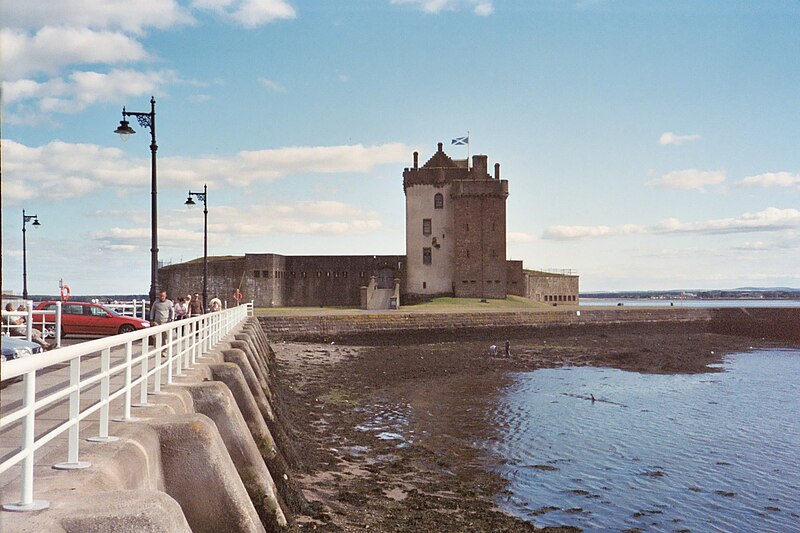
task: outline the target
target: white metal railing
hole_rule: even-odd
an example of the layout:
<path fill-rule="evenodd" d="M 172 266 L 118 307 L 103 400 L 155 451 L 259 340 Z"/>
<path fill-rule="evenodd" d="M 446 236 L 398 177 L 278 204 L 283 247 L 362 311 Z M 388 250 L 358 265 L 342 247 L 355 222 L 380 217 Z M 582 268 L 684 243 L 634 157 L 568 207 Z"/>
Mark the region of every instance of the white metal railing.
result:
<path fill-rule="evenodd" d="M 25 311 L 2 311 L 2 334 L 8 336 L 22 338 L 31 341 L 34 327 L 40 331 L 44 339 L 52 337 L 55 339 L 56 347 L 61 347 L 61 302 L 56 302 L 56 309 L 47 311 L 43 310 L 38 310 L 34 311 L 32 301 L 29 300 L 24 302 Z M 15 319 L 21 317 L 25 319 L 25 324 L 11 324 L 10 322 Z M 24 335 L 19 331 L 20 329 L 24 330 Z"/>
<path fill-rule="evenodd" d="M 3 364 L 0 379 L 5 380 L 23 376 L 21 404 L 0 415 L 0 437 L 21 425 L 20 447 L 0 464 L 0 474 L 17 465 L 21 466 L 20 502 L 2 505 L 5 510 L 21 511 L 38 510 L 49 506 L 49 502 L 33 499 L 34 471 L 34 452 L 63 433 L 68 431 L 68 447 L 66 461 L 53 466 L 58 469 L 76 469 L 91 466 L 79 458 L 79 432 L 81 423 L 99 410 L 99 431 L 89 440 L 104 442 L 117 439 L 108 433 L 111 402 L 122 397 L 120 421 L 131 421 L 131 407 L 138 388 L 139 405 L 148 405 L 148 394 L 160 394 L 163 380 L 170 385 L 175 375 L 180 375 L 213 347 L 245 318 L 253 315 L 252 303 L 225 310 L 53 350 L 44 354 L 9 361 Z M 37 397 L 36 380 L 38 371 L 65 364 L 69 365 L 69 383 L 57 390 L 50 386 Z M 53 427 L 35 436 L 36 415 L 46 409 L 49 419 L 59 410 L 52 408 L 68 402 L 68 414 Z M 81 373 L 82 357 L 96 366 L 99 353 L 99 369 Z M 87 399 L 92 400 L 99 386 L 99 398 L 86 407 Z"/>
<path fill-rule="evenodd" d="M 147 300 L 137 300 L 135 299 L 130 301 L 114 302 L 106 303 L 98 302 L 122 316 L 129 316 L 135 318 L 139 318 L 143 320 L 147 320 L 147 312 L 148 304 Z"/>

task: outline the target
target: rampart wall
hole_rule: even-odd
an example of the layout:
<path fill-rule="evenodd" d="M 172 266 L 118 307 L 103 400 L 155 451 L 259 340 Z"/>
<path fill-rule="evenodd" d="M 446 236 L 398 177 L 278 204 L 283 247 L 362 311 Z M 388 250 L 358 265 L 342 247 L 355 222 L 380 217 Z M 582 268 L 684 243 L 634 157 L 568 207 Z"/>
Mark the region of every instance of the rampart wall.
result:
<path fill-rule="evenodd" d="M 270 339 L 330 342 L 362 342 L 370 344 L 401 343 L 415 343 L 458 338 L 481 338 L 486 335 L 516 338 L 534 335 L 539 328 L 601 329 L 614 328 L 624 329 L 626 325 L 646 323 L 654 327 L 673 328 L 679 323 L 683 329 L 689 330 L 761 337 L 779 340 L 800 340 L 800 309 L 784 309 L 649 308 L 573 309 L 521 312 L 408 313 L 398 312 L 374 314 L 298 316 L 262 316 L 258 319 Z"/>

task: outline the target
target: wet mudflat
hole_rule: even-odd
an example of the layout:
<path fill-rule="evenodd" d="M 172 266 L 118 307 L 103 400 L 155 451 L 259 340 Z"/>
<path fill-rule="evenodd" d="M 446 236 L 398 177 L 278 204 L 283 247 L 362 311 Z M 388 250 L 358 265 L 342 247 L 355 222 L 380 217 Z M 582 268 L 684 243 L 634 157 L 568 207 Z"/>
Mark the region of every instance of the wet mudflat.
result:
<path fill-rule="evenodd" d="M 694 374 L 720 371 L 707 365 L 720 363 L 724 354 L 750 350 L 754 340 L 700 333 L 643 331 L 579 332 L 552 329 L 528 339 L 512 339 L 512 358 L 487 357 L 489 343 L 502 346 L 504 339 L 374 347 L 283 343 L 273 345 L 279 362 L 275 378 L 281 385 L 280 397 L 294 432 L 293 437 L 305 466 L 298 479 L 317 512 L 296 518 L 298 529 L 305 531 L 535 531 L 533 509 L 521 513 L 520 493 L 505 469 L 509 464 L 492 444 L 502 447 L 504 438 L 525 420 L 504 421 L 496 414 L 516 376 L 542 368 L 577 367 L 606 367 L 656 374 Z M 565 498 L 550 505 L 560 512 L 580 514 Z M 550 475 L 558 465 L 534 461 L 532 471 Z M 565 519 L 563 528 L 551 520 L 550 531 L 575 531 L 574 522 Z M 563 396 L 564 400 L 590 404 L 592 400 Z M 585 390 L 576 390 L 568 393 L 583 397 Z"/>

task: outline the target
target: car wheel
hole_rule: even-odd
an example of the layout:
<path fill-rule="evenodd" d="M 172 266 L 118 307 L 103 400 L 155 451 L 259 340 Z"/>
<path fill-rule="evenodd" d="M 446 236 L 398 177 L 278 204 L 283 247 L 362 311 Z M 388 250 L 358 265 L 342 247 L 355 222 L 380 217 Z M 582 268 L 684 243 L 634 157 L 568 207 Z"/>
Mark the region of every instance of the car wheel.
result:
<path fill-rule="evenodd" d="M 134 326 L 133 326 L 129 324 L 124 324 L 120 326 L 119 330 L 119 334 L 123 334 L 132 332 L 135 330 Z"/>

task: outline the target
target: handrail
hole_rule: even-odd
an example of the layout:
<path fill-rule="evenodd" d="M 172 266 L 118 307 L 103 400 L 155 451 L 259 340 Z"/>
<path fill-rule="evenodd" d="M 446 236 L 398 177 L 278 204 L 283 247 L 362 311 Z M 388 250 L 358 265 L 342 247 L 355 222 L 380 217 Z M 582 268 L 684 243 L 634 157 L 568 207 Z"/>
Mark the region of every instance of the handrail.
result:
<path fill-rule="evenodd" d="M 2 334 L 13 337 L 25 338 L 29 343 L 32 339 L 32 329 L 36 326 L 41 331 L 42 337 L 54 336 L 56 347 L 61 347 L 61 308 L 62 302 L 57 301 L 55 310 L 35 310 L 31 299 L 24 302 L 25 311 L 2 311 L 3 320 L 2 323 Z M 25 318 L 25 335 L 12 334 L 12 330 L 23 326 L 17 325 L 11 325 L 7 323 L 7 317 L 20 317 Z M 52 315 L 56 318 L 51 322 L 47 321 L 47 317 Z M 53 325 L 53 330 L 48 330 L 47 325 Z M 38 321 L 34 321 L 34 315 L 41 319 Z"/>
<path fill-rule="evenodd" d="M 253 304 L 244 304 L 229 309 L 53 350 L 36 356 L 6 361 L 0 370 L 2 380 L 23 376 L 23 395 L 21 405 L 0 417 L 0 435 L 15 423 L 22 423 L 22 436 L 19 448 L 0 465 L 0 474 L 17 465 L 22 467 L 22 476 L 19 502 L 2 505 L 5 510 L 18 511 L 40 510 L 49 506 L 49 502 L 33 499 L 34 473 L 34 454 L 37 449 L 64 432 L 68 433 L 67 461 L 53 466 L 58 469 L 88 468 L 89 463 L 79 460 L 79 433 L 81 422 L 99 410 L 99 434 L 89 440 L 106 443 L 117 439 L 108 433 L 111 401 L 124 396 L 120 420 L 131 420 L 131 409 L 136 388 L 139 393 L 138 405 L 146 405 L 148 393 L 160 393 L 162 384 L 162 374 L 165 370 L 167 384 L 172 384 L 174 375 L 181 375 L 247 317 L 253 315 Z M 69 363 L 69 383 L 63 389 L 36 397 L 36 372 L 63 363 Z M 67 401 L 69 405 L 69 415 L 41 435 L 35 437 L 36 413 L 46 409 L 51 417 L 55 403 Z M 81 376 L 81 357 L 100 353 L 100 369 L 87 376 Z M 90 405 L 81 408 L 81 392 L 99 386 L 101 397 Z M 112 354 L 116 349 L 115 358 L 123 360 L 111 362 Z M 112 386 L 111 378 L 123 379 Z"/>

